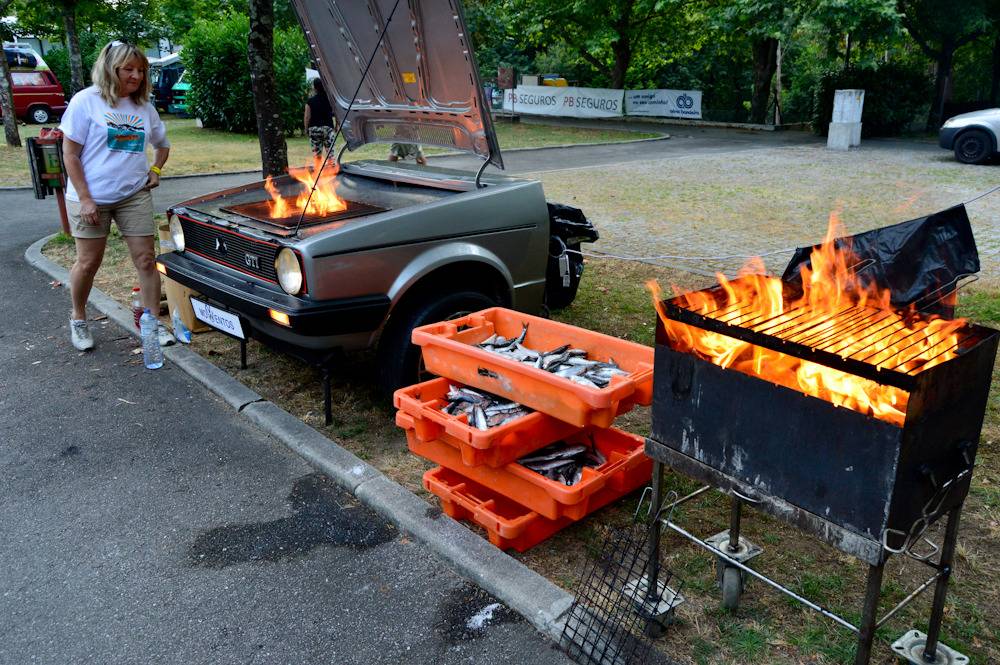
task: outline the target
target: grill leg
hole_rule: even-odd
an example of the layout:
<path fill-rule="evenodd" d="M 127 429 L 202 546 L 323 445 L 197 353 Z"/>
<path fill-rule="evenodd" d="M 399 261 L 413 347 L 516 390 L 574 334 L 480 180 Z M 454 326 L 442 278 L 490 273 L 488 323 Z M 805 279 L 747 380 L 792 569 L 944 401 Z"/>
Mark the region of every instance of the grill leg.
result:
<path fill-rule="evenodd" d="M 956 545 L 960 518 L 961 505 L 952 509 L 949 513 L 939 566 L 942 574 L 938 579 L 936 585 L 924 654 L 924 660 L 929 663 L 937 662 L 937 649 L 944 609 L 948 583 L 952 569 L 953 558 Z"/>
<path fill-rule="evenodd" d="M 868 573 L 863 613 L 854 665 L 868 665 L 871 656 L 872 646 L 875 635 L 875 627 L 885 561 L 877 565 L 870 565 Z"/>
<path fill-rule="evenodd" d="M 739 551 L 739 544 L 741 521 L 741 514 L 742 502 L 739 498 L 734 496 L 731 501 L 731 516 L 729 532 L 729 541 L 728 548 L 731 552 L 735 552 Z"/>
<path fill-rule="evenodd" d="M 656 596 L 658 588 L 661 531 L 657 515 L 662 499 L 663 471 L 663 462 L 655 461 L 653 466 L 652 481 L 652 497 L 651 512 L 653 519 L 650 523 L 647 538 L 648 567 L 646 584 L 647 598 L 655 608 L 659 600 Z M 651 619 L 646 622 L 645 633 L 651 637 L 658 637 L 664 633 L 666 628 L 659 620 Z"/>
<path fill-rule="evenodd" d="M 324 405 L 325 425 L 328 426 L 332 423 L 331 384 L 330 369 L 327 367 L 323 367 L 323 383 Z"/>

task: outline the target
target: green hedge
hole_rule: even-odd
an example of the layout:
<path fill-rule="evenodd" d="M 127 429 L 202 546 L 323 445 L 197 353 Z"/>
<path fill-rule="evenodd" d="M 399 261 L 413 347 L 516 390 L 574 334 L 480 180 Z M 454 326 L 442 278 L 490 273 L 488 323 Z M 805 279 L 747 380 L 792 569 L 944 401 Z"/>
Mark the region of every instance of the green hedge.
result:
<path fill-rule="evenodd" d="M 232 132 L 257 133 L 257 127 L 247 52 L 247 40 L 249 32 L 249 18 L 245 15 L 233 13 L 223 19 L 210 21 L 199 20 L 185 37 L 183 60 L 186 68 L 184 80 L 192 85 L 187 97 L 189 113 L 202 119 L 204 126 Z M 280 113 L 286 134 L 291 134 L 302 125 L 306 85 L 304 70 L 308 64 L 307 46 L 299 28 L 274 31 L 274 63 Z"/>
<path fill-rule="evenodd" d="M 812 125 L 816 133 L 826 136 L 831 119 L 835 91 L 839 89 L 861 89 L 866 90 L 862 118 L 862 134 L 867 137 L 900 135 L 926 109 L 930 95 L 932 82 L 924 70 L 895 63 L 886 63 L 875 67 L 851 68 L 827 72 L 821 76 L 817 85 L 814 99 Z"/>

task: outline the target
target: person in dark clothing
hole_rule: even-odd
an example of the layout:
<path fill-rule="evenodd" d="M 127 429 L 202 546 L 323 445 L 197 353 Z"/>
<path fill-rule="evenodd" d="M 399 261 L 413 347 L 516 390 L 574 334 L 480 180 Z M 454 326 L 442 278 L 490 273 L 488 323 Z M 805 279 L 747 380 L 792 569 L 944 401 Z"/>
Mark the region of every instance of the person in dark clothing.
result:
<path fill-rule="evenodd" d="M 317 78 L 312 81 L 315 94 L 307 100 L 304 111 L 304 124 L 306 132 L 309 137 L 312 151 L 315 156 L 320 157 L 332 146 L 335 137 L 336 125 L 330 103 L 321 80 Z"/>

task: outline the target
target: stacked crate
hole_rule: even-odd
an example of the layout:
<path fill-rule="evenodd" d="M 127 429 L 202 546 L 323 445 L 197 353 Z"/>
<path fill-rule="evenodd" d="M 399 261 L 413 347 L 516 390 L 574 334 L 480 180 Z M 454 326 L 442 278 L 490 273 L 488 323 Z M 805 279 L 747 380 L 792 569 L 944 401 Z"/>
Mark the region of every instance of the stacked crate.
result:
<path fill-rule="evenodd" d="M 639 404 L 648 405 L 652 398 L 653 349 L 635 343 L 502 308 L 492 308 L 457 319 L 421 327 L 413 331 L 413 342 L 421 347 L 426 369 L 439 377 L 395 392 L 396 423 L 405 430 L 411 451 L 440 465 L 424 474 L 424 486 L 440 498 L 443 510 L 451 517 L 477 523 L 487 530 L 491 542 L 501 548 L 525 551 L 570 524 L 649 482 L 652 462 L 644 455 L 644 438 L 610 427 L 615 417 Z M 524 346 L 542 352 L 565 344 L 588 351 L 588 359 L 615 363 L 629 374 L 614 377 L 604 389 L 583 385 L 477 346 L 495 333 L 509 339 L 518 337 L 527 323 Z M 558 441 L 594 445 L 607 461 L 597 468 L 583 467 L 580 480 L 570 487 L 519 465 L 516 460 Z M 450 415 L 443 410 L 450 385 L 485 391 L 530 407 L 534 412 L 484 431 L 468 423 L 466 415 Z"/>

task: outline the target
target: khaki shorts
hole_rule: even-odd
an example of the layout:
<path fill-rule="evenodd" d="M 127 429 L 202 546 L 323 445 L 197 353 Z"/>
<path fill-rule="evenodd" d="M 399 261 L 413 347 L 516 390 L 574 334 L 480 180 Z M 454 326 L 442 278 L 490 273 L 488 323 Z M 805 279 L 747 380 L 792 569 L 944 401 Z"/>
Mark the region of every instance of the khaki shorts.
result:
<path fill-rule="evenodd" d="M 66 199 L 66 204 L 73 237 L 79 238 L 100 239 L 108 236 L 112 219 L 117 225 L 122 236 L 154 236 L 153 208 L 151 192 L 144 190 L 140 190 L 131 196 L 114 204 L 98 205 L 98 221 L 95 225 L 82 222 L 80 215 L 81 203 Z"/>

